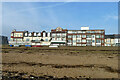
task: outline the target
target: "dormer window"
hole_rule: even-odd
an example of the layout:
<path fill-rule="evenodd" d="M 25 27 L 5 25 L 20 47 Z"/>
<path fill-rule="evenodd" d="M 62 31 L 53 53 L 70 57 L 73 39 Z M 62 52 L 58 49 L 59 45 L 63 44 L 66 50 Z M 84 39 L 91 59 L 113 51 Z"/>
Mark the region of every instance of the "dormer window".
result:
<path fill-rule="evenodd" d="M 47 36 L 50 37 L 50 33 L 49 32 Z"/>
<path fill-rule="evenodd" d="M 28 33 L 25 33 L 25 36 L 28 36 Z"/>
<path fill-rule="evenodd" d="M 29 36 L 32 36 L 32 33 L 29 33 Z"/>
<path fill-rule="evenodd" d="M 37 36 L 36 32 L 35 34 L 34 32 L 34 36 Z"/>
<path fill-rule="evenodd" d="M 57 31 L 62 31 L 62 28 L 61 27 L 57 27 L 56 30 Z"/>
<path fill-rule="evenodd" d="M 46 33 L 44 31 L 43 36 L 44 37 L 46 37 Z"/>
<path fill-rule="evenodd" d="M 36 34 L 39 36 L 41 36 L 41 33 Z"/>

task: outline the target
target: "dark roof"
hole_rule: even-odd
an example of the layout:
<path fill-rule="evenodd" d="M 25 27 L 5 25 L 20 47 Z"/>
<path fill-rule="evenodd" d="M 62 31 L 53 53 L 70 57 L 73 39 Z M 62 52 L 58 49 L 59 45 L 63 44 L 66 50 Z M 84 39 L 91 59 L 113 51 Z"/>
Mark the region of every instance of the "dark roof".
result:
<path fill-rule="evenodd" d="M 105 35 L 105 39 L 108 38 L 112 39 L 116 38 L 120 38 L 120 34 L 114 34 L 110 35 Z"/>

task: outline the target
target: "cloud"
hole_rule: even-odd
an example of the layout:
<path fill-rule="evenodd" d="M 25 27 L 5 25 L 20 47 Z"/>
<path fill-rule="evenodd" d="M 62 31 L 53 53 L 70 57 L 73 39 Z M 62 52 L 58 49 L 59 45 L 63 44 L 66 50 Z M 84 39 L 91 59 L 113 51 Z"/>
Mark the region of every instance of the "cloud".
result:
<path fill-rule="evenodd" d="M 5 34 L 9 35 L 11 33 L 5 33 L 7 32 L 11 32 L 12 29 L 23 30 L 23 29 L 26 30 L 32 31 L 36 30 L 40 30 L 48 28 L 47 30 L 49 30 L 49 27 L 45 27 L 45 28 L 39 26 L 44 26 L 42 25 L 46 26 L 56 24 L 60 23 L 59 22 L 58 20 L 59 20 L 56 13 L 53 8 L 54 7 L 61 6 L 67 3 L 67 2 L 65 3 L 60 3 L 44 6 L 35 7 L 35 6 L 31 4 L 21 5 L 22 6 L 26 8 L 24 8 L 16 9 L 15 7 L 15 9 L 7 5 L 6 7 L 4 4 L 3 17 L 3 26 L 4 26 L 2 30 L 3 30 L 3 34 Z"/>
<path fill-rule="evenodd" d="M 110 19 L 114 20 L 118 20 L 118 16 L 116 15 L 109 15 L 105 17 L 105 21 L 112 20 Z"/>
<path fill-rule="evenodd" d="M 10 12 L 6 15 L 10 15 L 9 16 L 13 14 L 14 13 L 18 13 L 27 11 L 31 11 L 39 9 L 50 8 L 51 8 L 64 5 L 70 2 L 62 2 L 64 3 L 60 3 L 52 5 L 44 6 L 36 7 L 32 7 L 28 6 L 31 7 L 26 9 L 17 10 L 13 12 Z"/>

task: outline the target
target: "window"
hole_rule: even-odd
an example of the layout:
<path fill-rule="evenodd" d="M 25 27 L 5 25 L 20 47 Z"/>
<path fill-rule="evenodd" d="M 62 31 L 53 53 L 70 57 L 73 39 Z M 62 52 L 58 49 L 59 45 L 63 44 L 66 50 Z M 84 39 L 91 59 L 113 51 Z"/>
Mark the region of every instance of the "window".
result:
<path fill-rule="evenodd" d="M 27 41 L 29 41 L 28 37 L 26 40 Z"/>
<path fill-rule="evenodd" d="M 102 38 L 104 38 L 104 35 L 102 35 Z"/>
<path fill-rule="evenodd" d="M 96 38 L 101 38 L 101 35 L 96 35 Z"/>
<path fill-rule="evenodd" d="M 49 32 L 47 36 L 50 37 L 50 33 Z"/>
<path fill-rule="evenodd" d="M 48 42 L 48 39 L 45 39 L 45 42 Z"/>
<path fill-rule="evenodd" d="M 92 46 L 92 44 L 88 43 L 87 42 L 86 46 Z"/>
<path fill-rule="evenodd" d="M 95 43 L 95 40 L 92 40 L 93 43 Z"/>
<path fill-rule="evenodd" d="M 91 31 L 91 33 L 95 33 L 95 31 Z"/>
<path fill-rule="evenodd" d="M 43 33 L 43 37 L 46 37 L 46 33 Z"/>
<path fill-rule="evenodd" d="M 94 31 L 97 33 L 103 33 L 105 31 Z"/>
<path fill-rule="evenodd" d="M 69 34 L 68 38 L 72 38 L 71 34 L 70 36 Z"/>
<path fill-rule="evenodd" d="M 94 31 L 97 33 L 101 33 L 101 31 Z"/>
<path fill-rule="evenodd" d="M 72 31 L 72 33 L 78 33 L 76 31 Z"/>
<path fill-rule="evenodd" d="M 11 38 L 10 41 L 13 41 L 13 38 Z"/>
<path fill-rule="evenodd" d="M 118 39 L 118 43 L 120 43 L 120 39 Z"/>
<path fill-rule="evenodd" d="M 34 35 L 35 36 L 37 36 L 35 32 Z"/>
<path fill-rule="evenodd" d="M 82 33 L 82 31 L 78 31 L 78 33 Z"/>
<path fill-rule="evenodd" d="M 22 39 L 18 39 L 18 41 L 22 41 Z"/>
<path fill-rule="evenodd" d="M 78 39 L 77 42 L 81 42 L 82 41 Z"/>
<path fill-rule="evenodd" d="M 87 40 L 87 43 L 91 43 L 91 40 Z"/>
<path fill-rule="evenodd" d="M 104 40 L 102 40 L 102 43 L 104 43 Z"/>
<path fill-rule="evenodd" d="M 76 43 L 76 40 L 73 40 L 73 43 Z"/>
<path fill-rule="evenodd" d="M 91 38 L 91 35 L 87 35 L 87 38 Z"/>
<path fill-rule="evenodd" d="M 15 39 L 18 41 L 19 41 L 19 39 Z"/>
<path fill-rule="evenodd" d="M 62 35 L 59 33 L 57 33 L 57 37 L 60 37 Z"/>
<path fill-rule="evenodd" d="M 86 38 L 86 35 L 82 35 L 82 38 Z"/>
<path fill-rule="evenodd" d="M 101 31 L 101 33 L 104 33 L 104 31 Z"/>
<path fill-rule="evenodd" d="M 110 42 L 110 39 L 107 39 L 107 42 Z"/>
<path fill-rule="evenodd" d="M 15 40 L 17 39 L 13 38 L 14 41 L 17 41 Z"/>
<path fill-rule="evenodd" d="M 38 36 L 41 36 L 41 33 L 38 33 Z"/>
<path fill-rule="evenodd" d="M 22 37 L 22 34 L 20 34 L 20 37 Z"/>
<path fill-rule="evenodd" d="M 81 38 L 81 35 L 77 35 L 77 38 Z"/>
<path fill-rule="evenodd" d="M 86 33 L 90 33 L 90 31 L 86 31 Z"/>
<path fill-rule="evenodd" d="M 95 35 L 92 35 L 92 38 L 95 38 Z"/>
<path fill-rule="evenodd" d="M 37 38 L 35 41 L 39 41 Z"/>
<path fill-rule="evenodd" d="M 53 37 L 55 37 L 57 35 L 53 33 L 52 36 Z"/>
<path fill-rule="evenodd" d="M 73 35 L 73 38 L 76 38 L 76 35 Z"/>
<path fill-rule="evenodd" d="M 81 46 L 81 44 L 77 44 L 77 46 Z"/>
<path fill-rule="evenodd" d="M 25 36 L 27 36 L 27 33 L 25 33 Z"/>
<path fill-rule="evenodd" d="M 30 34 L 29 32 L 29 36 L 32 36 L 31 32 Z"/>
<path fill-rule="evenodd" d="M 68 43 L 71 43 L 73 41 L 69 40 L 68 39 Z"/>
<path fill-rule="evenodd" d="M 15 34 L 15 37 L 17 37 L 17 34 Z"/>
<path fill-rule="evenodd" d="M 82 42 L 86 42 L 85 38 L 84 40 L 83 38 Z"/>
<path fill-rule="evenodd" d="M 62 38 L 63 41 L 67 40 L 65 39 L 67 38 Z"/>
<path fill-rule="evenodd" d="M 72 33 L 72 31 L 68 31 L 68 33 Z"/>
<path fill-rule="evenodd" d="M 58 41 L 62 39 L 61 38 L 57 38 Z"/>
<path fill-rule="evenodd" d="M 73 34 L 78 32 L 77 31 L 68 31 L 69 34 Z"/>
<path fill-rule="evenodd" d="M 84 31 L 82 31 L 82 33 L 87 33 Z"/>
<path fill-rule="evenodd" d="M 68 44 L 68 46 L 73 46 L 70 44 Z"/>
<path fill-rule="evenodd" d="M 86 44 L 82 44 L 82 46 L 86 46 Z"/>
<path fill-rule="evenodd" d="M 101 33 L 101 31 L 98 31 L 98 33 Z"/>
<path fill-rule="evenodd" d="M 96 43 L 101 43 L 101 40 L 96 40 Z"/>
<path fill-rule="evenodd" d="M 55 40 L 55 38 L 52 38 L 52 40 Z"/>
<path fill-rule="evenodd" d="M 64 33 L 63 32 L 62 37 L 65 37 L 67 35 Z"/>

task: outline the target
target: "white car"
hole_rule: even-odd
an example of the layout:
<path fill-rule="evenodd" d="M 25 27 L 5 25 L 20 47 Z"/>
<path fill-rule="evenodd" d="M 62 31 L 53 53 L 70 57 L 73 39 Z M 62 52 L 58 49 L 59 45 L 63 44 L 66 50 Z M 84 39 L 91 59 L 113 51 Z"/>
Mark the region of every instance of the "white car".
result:
<path fill-rule="evenodd" d="M 51 45 L 48 47 L 59 47 L 56 45 Z"/>
<path fill-rule="evenodd" d="M 20 45 L 14 45 L 14 47 L 20 47 Z"/>

